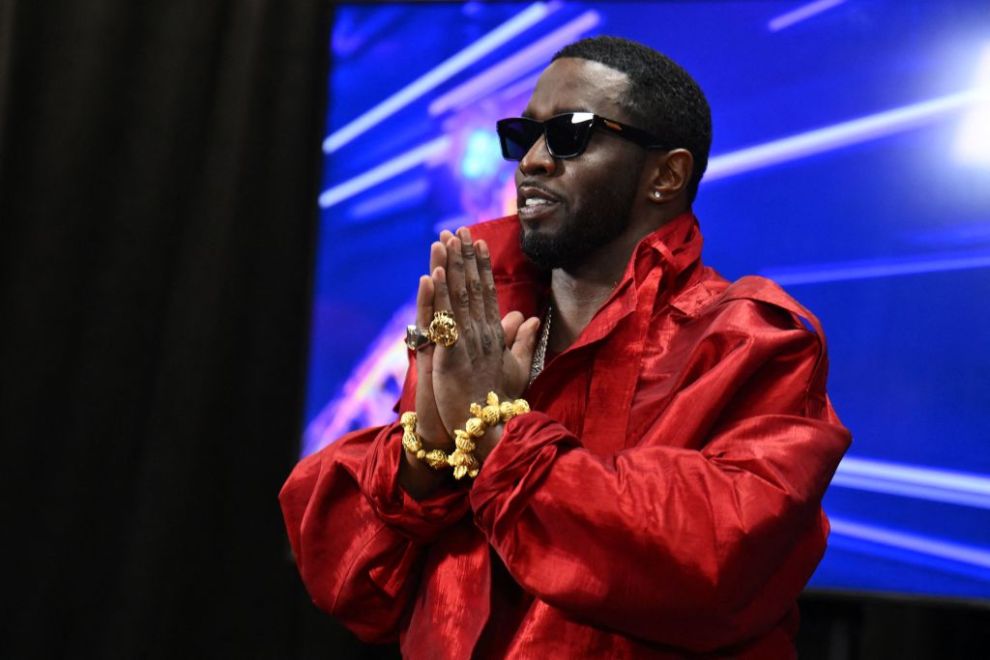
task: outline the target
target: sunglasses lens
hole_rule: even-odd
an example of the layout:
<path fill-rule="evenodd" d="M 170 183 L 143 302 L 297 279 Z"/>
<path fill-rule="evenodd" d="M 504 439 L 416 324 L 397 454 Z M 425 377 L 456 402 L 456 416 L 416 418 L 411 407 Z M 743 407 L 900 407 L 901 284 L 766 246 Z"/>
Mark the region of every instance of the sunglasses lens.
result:
<path fill-rule="evenodd" d="M 525 118 L 511 118 L 497 121 L 497 130 L 500 140 L 503 157 L 508 160 L 517 161 L 521 160 L 543 133 L 542 123 Z"/>
<path fill-rule="evenodd" d="M 570 158 L 582 154 L 589 141 L 594 122 L 594 115 L 590 113 L 566 113 L 541 122 L 527 118 L 514 118 L 504 119 L 497 122 L 497 129 L 504 158 L 513 161 L 519 161 L 525 156 L 545 131 L 548 149 L 551 155 L 556 158 Z"/>
<path fill-rule="evenodd" d="M 550 153 L 556 158 L 568 158 L 580 155 L 585 149 L 589 141 L 593 123 L 593 116 L 589 113 L 570 113 L 554 117 L 546 122 L 547 141 Z"/>

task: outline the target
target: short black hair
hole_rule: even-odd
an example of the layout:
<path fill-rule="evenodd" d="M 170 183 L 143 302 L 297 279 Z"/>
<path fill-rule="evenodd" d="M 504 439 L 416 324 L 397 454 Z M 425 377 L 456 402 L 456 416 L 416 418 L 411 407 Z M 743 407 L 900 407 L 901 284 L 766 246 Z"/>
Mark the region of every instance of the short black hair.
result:
<path fill-rule="evenodd" d="M 580 40 L 564 47 L 552 59 L 577 58 L 598 62 L 627 75 L 631 83 L 624 102 L 624 108 L 642 128 L 655 134 L 672 148 L 684 148 L 691 152 L 694 162 L 692 176 L 686 190 L 689 202 L 693 202 L 701 179 L 707 167 L 712 135 L 711 114 L 709 105 L 699 85 L 683 68 L 666 56 L 643 44 L 623 38 L 608 36 L 599 36 Z"/>

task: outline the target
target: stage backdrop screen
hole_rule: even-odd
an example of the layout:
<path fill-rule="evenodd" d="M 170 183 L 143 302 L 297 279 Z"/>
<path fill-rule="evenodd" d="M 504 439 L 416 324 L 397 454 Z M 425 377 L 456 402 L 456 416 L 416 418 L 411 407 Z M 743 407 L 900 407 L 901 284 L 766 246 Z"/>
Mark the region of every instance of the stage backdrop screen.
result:
<path fill-rule="evenodd" d="M 315 284 L 304 453 L 311 453 L 351 429 L 388 422 L 405 372 L 404 328 L 412 319 L 417 278 L 427 270 L 429 244 L 440 231 L 514 211 L 513 164 L 501 161 L 494 121 L 521 113 L 539 73 L 559 47 L 584 36 L 614 34 L 643 42 L 671 56 L 695 76 L 710 99 L 714 125 L 712 157 L 695 206 L 706 239 L 705 260 L 730 279 L 753 273 L 771 277 L 821 318 L 830 343 L 830 398 L 855 439 L 824 501 L 833 526 L 828 552 L 810 587 L 990 600 L 990 5 L 985 1 L 832 0 L 747 2 L 626 3 L 544 2 L 339 5 L 333 29 L 317 273 Z"/>

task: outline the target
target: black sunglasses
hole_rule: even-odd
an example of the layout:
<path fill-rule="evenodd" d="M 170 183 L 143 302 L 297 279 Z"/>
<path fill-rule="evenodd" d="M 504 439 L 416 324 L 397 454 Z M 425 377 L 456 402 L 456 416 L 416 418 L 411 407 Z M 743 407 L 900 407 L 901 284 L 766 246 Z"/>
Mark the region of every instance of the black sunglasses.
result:
<path fill-rule="evenodd" d="M 552 157 L 560 159 L 573 158 L 583 153 L 587 147 L 594 129 L 599 128 L 629 140 L 648 149 L 666 148 L 659 139 L 649 133 L 631 126 L 588 112 L 571 112 L 554 116 L 544 121 L 521 117 L 502 119 L 496 123 L 503 156 L 506 160 L 519 161 L 525 156 L 540 137 L 544 136 L 548 151 Z"/>

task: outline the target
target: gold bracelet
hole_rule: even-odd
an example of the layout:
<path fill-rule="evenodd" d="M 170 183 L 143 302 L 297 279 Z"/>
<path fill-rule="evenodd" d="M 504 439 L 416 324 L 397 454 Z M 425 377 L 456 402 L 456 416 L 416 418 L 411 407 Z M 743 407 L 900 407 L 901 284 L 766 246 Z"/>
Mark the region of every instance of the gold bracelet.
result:
<path fill-rule="evenodd" d="M 486 406 L 473 402 L 469 408 L 471 416 L 463 429 L 454 430 L 455 449 L 446 460 L 453 469 L 453 474 L 456 479 L 461 479 L 466 475 L 474 478 L 479 474 L 480 464 L 473 453 L 476 447 L 475 440 L 483 436 L 489 427 L 506 422 L 516 416 L 530 411 L 529 403 L 522 399 L 500 403 L 496 392 L 489 392 L 486 398 Z"/>
<path fill-rule="evenodd" d="M 402 414 L 400 421 L 403 431 L 402 443 L 403 447 L 417 458 L 424 461 L 432 468 L 438 470 L 448 467 L 448 457 L 441 449 L 426 451 L 423 446 L 422 441 L 416 430 L 417 417 L 415 412 L 408 411 Z"/>

